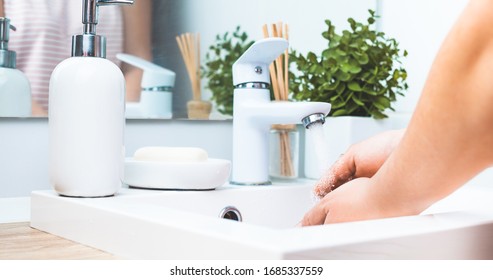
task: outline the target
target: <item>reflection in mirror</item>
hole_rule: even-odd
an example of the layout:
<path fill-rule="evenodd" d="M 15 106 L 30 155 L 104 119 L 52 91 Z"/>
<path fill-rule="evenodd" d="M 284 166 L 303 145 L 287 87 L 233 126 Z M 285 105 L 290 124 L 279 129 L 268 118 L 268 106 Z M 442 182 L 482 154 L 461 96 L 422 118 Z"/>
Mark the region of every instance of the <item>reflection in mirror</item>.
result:
<path fill-rule="evenodd" d="M 83 30 L 81 15 L 83 0 L 50 1 L 28 0 L 23 1 L 7 0 L 0 0 L 2 16 L 8 17 L 18 30 L 10 33 L 9 48 L 17 53 L 17 68 L 26 74 L 31 84 L 32 104 L 32 116 L 46 116 L 48 111 L 48 92 L 50 77 L 53 70 L 60 62 L 71 56 L 72 43 L 71 36 L 81 34 Z M 111 6 L 106 7 L 100 13 L 99 21 L 96 32 L 107 37 L 106 52 L 106 57 L 118 65 L 122 63 L 116 58 L 116 54 L 124 52 L 138 56 L 148 60 L 151 60 L 151 0 L 137 0 L 134 5 L 129 7 Z M 140 82 L 142 74 L 138 68 L 123 65 L 122 69 L 126 78 L 127 88 L 126 99 L 133 101 L 139 99 L 140 91 Z M 96 0 L 84 0 L 90 4 Z M 86 30 L 86 32 L 93 32 L 93 30 Z"/>
<path fill-rule="evenodd" d="M 108 59 L 121 66 L 127 80 L 127 101 L 132 103 L 127 106 L 127 110 L 132 110 L 132 104 L 141 104 L 145 99 L 141 92 L 142 71 L 138 68 L 122 62 L 115 57 L 117 53 L 122 52 L 142 58 L 176 73 L 176 81 L 166 102 L 172 101 L 172 118 L 187 118 L 187 102 L 191 100 L 193 95 L 187 71 L 176 41 L 176 36 L 185 32 L 200 33 L 201 65 L 204 66 L 204 60 L 210 46 L 214 44 L 216 35 L 234 31 L 237 26 L 247 33 L 250 40 L 262 39 L 262 25 L 281 21 L 290 25 L 290 47 L 301 53 L 323 50 L 325 42 L 320 34 L 325 30 L 325 19 L 329 19 L 339 28 L 347 28 L 347 17 L 362 19 L 367 17 L 369 9 L 376 9 L 376 0 L 351 1 L 319 0 L 300 1 L 292 0 L 251 0 L 247 1 L 215 0 L 202 1 L 198 0 L 135 0 L 134 6 L 124 7 L 106 7 L 100 11 L 100 17 L 97 32 L 107 37 Z M 18 29 L 11 33 L 9 48 L 17 52 L 17 67 L 27 75 L 31 83 L 33 99 L 33 116 L 44 116 L 48 109 L 48 88 L 51 71 L 61 61 L 70 56 L 71 44 L 71 35 L 82 33 L 81 16 L 81 0 L 50 1 L 46 0 L 1 0 L 0 15 L 3 7 L 5 14 Z M 210 100 L 213 94 L 207 87 L 207 81 L 202 79 L 202 99 Z M 214 105 L 210 119 L 223 119 L 231 116 L 221 114 Z M 166 118 L 162 115 L 157 117 Z"/>

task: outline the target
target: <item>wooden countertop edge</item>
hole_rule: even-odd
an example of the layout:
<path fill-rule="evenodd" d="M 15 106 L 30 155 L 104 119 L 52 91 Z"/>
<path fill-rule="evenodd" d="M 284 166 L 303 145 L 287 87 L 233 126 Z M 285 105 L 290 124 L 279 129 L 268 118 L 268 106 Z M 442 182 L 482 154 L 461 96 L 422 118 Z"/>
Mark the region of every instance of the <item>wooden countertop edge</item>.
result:
<path fill-rule="evenodd" d="M 65 239 L 41 231 L 30 227 L 29 222 L 20 222 L 16 223 L 8 223 L 0 224 L 0 260 L 114 260 L 119 258 L 106 252 L 96 249 Z"/>

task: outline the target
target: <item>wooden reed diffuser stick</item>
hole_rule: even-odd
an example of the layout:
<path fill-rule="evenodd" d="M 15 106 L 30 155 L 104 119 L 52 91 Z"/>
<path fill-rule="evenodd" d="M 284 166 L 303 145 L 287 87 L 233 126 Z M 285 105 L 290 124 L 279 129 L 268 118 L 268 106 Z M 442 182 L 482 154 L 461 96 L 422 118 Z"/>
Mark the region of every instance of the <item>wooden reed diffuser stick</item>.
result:
<path fill-rule="evenodd" d="M 285 82 L 284 80 L 285 84 L 284 84 L 286 95 L 286 100 L 288 99 L 289 87 L 289 53 L 287 49 L 286 48 L 284 55 L 284 65 L 285 65 L 284 69 L 285 73 L 284 72 Z M 285 29 L 284 34 L 284 38 L 289 41 L 289 29 L 288 24 L 286 24 L 284 25 Z"/>
<path fill-rule="evenodd" d="M 288 51 L 286 50 L 284 54 L 278 57 L 269 67 L 274 97 L 276 101 L 287 101 L 289 92 L 288 83 L 289 64 Z M 280 139 L 279 146 L 280 144 L 280 175 L 287 177 L 292 177 L 295 173 L 294 166 L 291 154 L 291 145 L 289 135 L 289 131 L 295 129 L 295 125 L 274 125 L 273 128 L 280 131 L 279 135 Z M 288 25 L 281 22 L 272 25 L 272 37 L 280 37 L 289 40 L 289 30 Z M 263 25 L 263 32 L 264 38 L 270 37 L 267 25 Z"/>
<path fill-rule="evenodd" d="M 201 91 L 200 68 L 200 34 L 198 33 L 196 34 L 186 33 L 180 35 L 176 37 L 177 42 L 189 76 L 190 81 L 194 100 L 201 100 Z"/>

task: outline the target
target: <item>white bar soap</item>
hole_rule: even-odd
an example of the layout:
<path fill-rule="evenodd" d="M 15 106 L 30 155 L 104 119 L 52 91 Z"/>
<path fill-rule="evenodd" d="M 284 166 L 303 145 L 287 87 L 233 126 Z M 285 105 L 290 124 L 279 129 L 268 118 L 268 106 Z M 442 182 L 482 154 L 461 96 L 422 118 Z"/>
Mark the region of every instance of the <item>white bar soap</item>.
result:
<path fill-rule="evenodd" d="M 134 154 L 134 160 L 140 161 L 163 162 L 202 162 L 207 161 L 208 157 L 207 153 L 204 149 L 193 147 L 144 147 L 138 149 Z"/>

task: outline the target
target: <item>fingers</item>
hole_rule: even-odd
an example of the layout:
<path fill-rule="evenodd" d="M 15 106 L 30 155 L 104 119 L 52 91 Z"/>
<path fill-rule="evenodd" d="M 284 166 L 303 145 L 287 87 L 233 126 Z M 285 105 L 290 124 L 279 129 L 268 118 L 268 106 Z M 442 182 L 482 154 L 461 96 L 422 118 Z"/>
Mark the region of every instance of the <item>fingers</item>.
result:
<path fill-rule="evenodd" d="M 325 206 L 329 205 L 328 204 L 328 201 L 324 201 L 324 200 L 328 200 L 326 197 L 325 199 L 321 201 L 316 205 L 308 212 L 305 214 L 302 220 L 299 224 L 302 226 L 308 226 L 319 225 L 324 224 L 329 212 L 329 208 Z"/>
<path fill-rule="evenodd" d="M 371 178 L 357 178 L 350 181 L 326 196 L 310 210 L 306 213 L 301 222 L 301 226 L 309 226 L 363 220 L 377 217 L 382 215 L 375 206 L 375 201 L 371 202 L 372 198 L 368 191 L 372 189 Z"/>
<path fill-rule="evenodd" d="M 322 176 L 316 184 L 314 188 L 314 193 L 317 197 L 322 198 L 326 196 L 330 192 L 345 183 L 349 181 L 353 178 L 356 171 L 356 166 L 351 148 L 347 153 L 342 155 Z"/>

